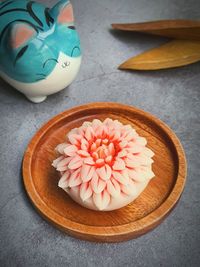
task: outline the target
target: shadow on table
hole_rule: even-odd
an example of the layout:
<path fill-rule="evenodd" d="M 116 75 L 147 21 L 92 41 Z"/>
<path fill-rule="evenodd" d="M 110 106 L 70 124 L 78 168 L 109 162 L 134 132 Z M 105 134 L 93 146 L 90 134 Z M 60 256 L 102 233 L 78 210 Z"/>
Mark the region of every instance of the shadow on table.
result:
<path fill-rule="evenodd" d="M 23 98 L 23 97 L 22 93 L 21 93 L 15 89 L 1 78 L 0 79 L 0 102 L 4 102 L 7 98 L 11 100 L 10 101 Z"/>

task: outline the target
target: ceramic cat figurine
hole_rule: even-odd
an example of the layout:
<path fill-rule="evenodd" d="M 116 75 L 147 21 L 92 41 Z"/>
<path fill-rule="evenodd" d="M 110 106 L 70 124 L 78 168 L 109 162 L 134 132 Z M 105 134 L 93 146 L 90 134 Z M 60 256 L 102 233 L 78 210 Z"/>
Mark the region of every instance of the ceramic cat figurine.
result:
<path fill-rule="evenodd" d="M 31 101 L 37 103 L 44 101 L 48 95 L 55 93 L 63 89 L 73 81 L 77 74 L 80 66 L 81 60 L 80 41 L 76 30 L 74 26 L 74 22 L 72 6 L 68 0 L 60 0 L 54 7 L 50 9 L 36 2 L 23 0 L 7 0 L 0 3 L 0 76 L 15 88 L 24 94 Z"/>

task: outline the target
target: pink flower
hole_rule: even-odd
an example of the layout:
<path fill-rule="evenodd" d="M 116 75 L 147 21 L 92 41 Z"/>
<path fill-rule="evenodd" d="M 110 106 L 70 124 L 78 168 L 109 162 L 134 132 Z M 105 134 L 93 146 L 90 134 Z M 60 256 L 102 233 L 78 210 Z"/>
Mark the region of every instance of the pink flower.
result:
<path fill-rule="evenodd" d="M 134 195 L 136 190 L 136 183 L 148 181 L 155 176 L 151 169 L 153 161 L 152 158 L 154 154 L 150 149 L 146 147 L 147 142 L 145 138 L 139 136 L 133 128 L 129 125 L 124 125 L 117 120 L 107 118 L 102 122 L 96 119 L 91 122 L 84 122 L 81 127 L 73 129 L 68 133 L 66 142 L 57 146 L 56 150 L 61 156 L 53 161 L 53 166 L 62 174 L 58 186 L 66 190 L 73 188 L 79 195 L 81 201 L 84 202 L 91 199 L 97 209 L 102 210 L 107 208 L 112 199 L 118 198 L 121 195 Z"/>

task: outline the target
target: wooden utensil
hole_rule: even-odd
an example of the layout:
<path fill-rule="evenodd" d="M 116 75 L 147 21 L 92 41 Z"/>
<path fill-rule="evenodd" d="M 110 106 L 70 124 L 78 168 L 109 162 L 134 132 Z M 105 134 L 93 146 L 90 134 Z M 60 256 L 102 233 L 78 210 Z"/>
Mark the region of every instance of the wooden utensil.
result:
<path fill-rule="evenodd" d="M 23 178 L 26 190 L 33 204 L 41 215 L 58 228 L 76 237 L 93 241 L 110 242 L 118 242 L 134 238 L 147 232 L 155 227 L 162 222 L 176 204 L 180 197 L 184 188 L 186 177 L 186 161 L 183 149 L 178 139 L 172 131 L 161 121 L 150 114 L 136 108 L 115 103 L 93 103 L 74 108 L 66 111 L 56 116 L 46 123 L 35 135 L 28 146 L 24 156 L 23 165 Z M 56 156 L 54 150 L 55 146 L 64 141 L 66 133 L 71 129 L 80 125 L 87 120 L 93 120 L 94 118 L 103 119 L 108 117 L 119 120 L 125 124 L 130 124 L 137 130 L 139 134 L 147 139 L 148 145 L 155 153 L 153 168 L 156 177 L 152 179 L 145 191 L 133 202 L 127 206 L 118 210 L 107 212 L 94 211 L 84 208 L 76 203 L 61 189 L 57 185 L 59 179 L 58 174 L 51 164 L 53 160 Z"/>
<path fill-rule="evenodd" d="M 172 41 L 167 43 L 156 48 L 151 49 L 147 51 L 129 59 L 120 65 L 118 69 L 144 70 L 154 70 L 178 67 L 190 64 L 196 62 L 200 60 L 200 41 L 175 40 Z"/>
<path fill-rule="evenodd" d="M 154 21 L 137 23 L 128 23 L 116 24 L 112 24 L 112 28 L 115 29 L 119 30 L 128 31 L 138 32 L 156 35 L 173 38 L 177 39 L 196 40 L 200 40 L 200 21 L 188 20 L 162 20 L 158 21 Z"/>
<path fill-rule="evenodd" d="M 167 37 L 178 39 L 182 40 L 175 40 L 168 43 L 159 47 L 152 49 L 130 59 L 120 65 L 118 69 L 141 70 L 156 70 L 161 69 L 178 67 L 190 64 L 196 62 L 200 60 L 200 21 L 184 20 L 164 20 L 160 21 L 154 21 L 138 23 L 120 24 L 112 24 L 113 29 L 128 31 L 138 32 L 157 35 Z"/>

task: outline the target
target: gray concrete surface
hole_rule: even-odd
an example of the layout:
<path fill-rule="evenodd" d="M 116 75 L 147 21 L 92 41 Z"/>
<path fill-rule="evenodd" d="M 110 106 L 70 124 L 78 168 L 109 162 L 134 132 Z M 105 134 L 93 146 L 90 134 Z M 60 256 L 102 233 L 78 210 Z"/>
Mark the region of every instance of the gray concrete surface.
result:
<path fill-rule="evenodd" d="M 155 0 L 128 0 L 124 1 L 112 0 L 73 0 L 77 27 L 80 33 L 84 55 L 81 70 L 75 82 L 67 89 L 55 95 L 51 96 L 42 104 L 32 104 L 22 95 L 13 89 L 1 80 L 0 85 L 0 246 L 0 266 L 5 267 L 58 266 L 110 266 L 143 266 L 153 267 L 162 266 L 166 267 L 179 266 L 195 267 L 200 266 L 200 206 L 199 199 L 200 181 L 199 177 L 200 123 L 200 63 L 177 69 L 166 70 L 151 72 L 125 72 L 117 70 L 117 66 L 126 59 L 147 49 L 163 43 L 166 39 L 136 34 L 118 33 L 109 32 L 110 24 L 114 22 L 131 22 L 171 18 L 177 18 L 200 19 L 200 0 L 167 0 L 163 1 Z M 23 153 L 30 139 L 43 123 L 59 112 L 74 106 L 93 101 L 114 101 L 136 106 L 154 114 L 170 126 L 180 138 L 186 152 L 188 163 L 188 174 L 186 188 L 179 203 L 175 209 L 163 223 L 153 231 L 135 240 L 117 244 L 99 244 L 82 241 L 70 237 L 55 229 L 40 217 L 33 208 L 26 196 L 22 186 L 21 165 Z M 45 1 L 51 6 L 56 1 Z"/>

